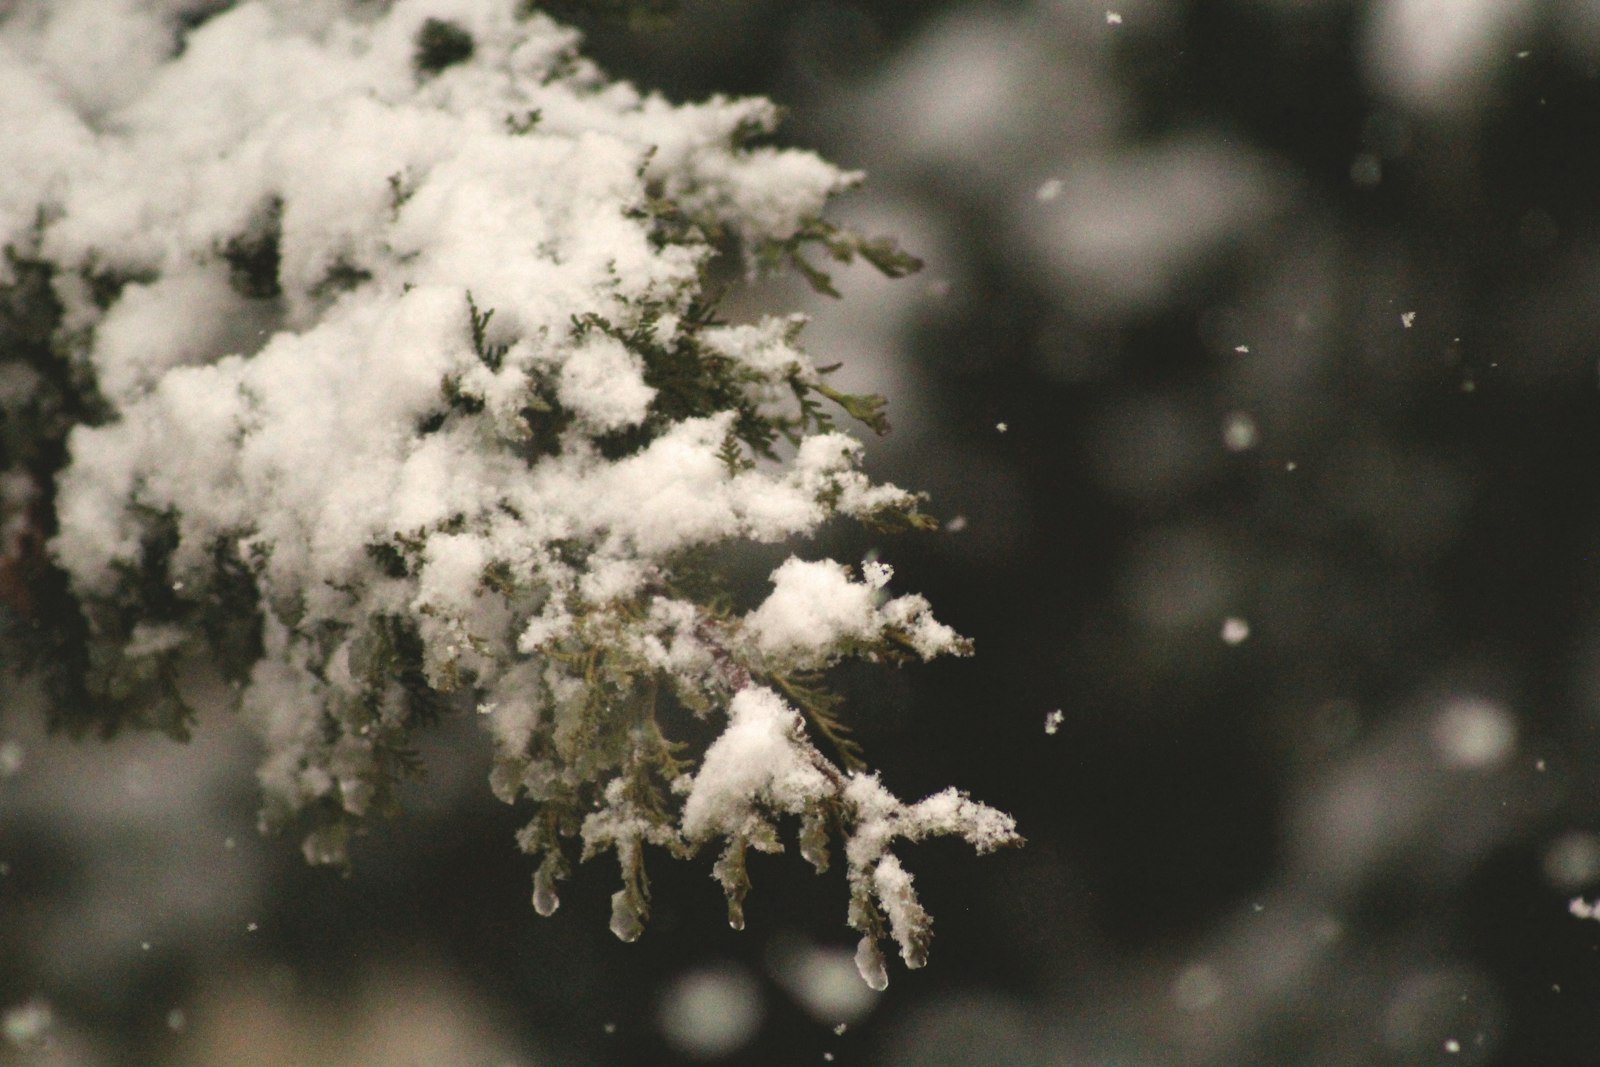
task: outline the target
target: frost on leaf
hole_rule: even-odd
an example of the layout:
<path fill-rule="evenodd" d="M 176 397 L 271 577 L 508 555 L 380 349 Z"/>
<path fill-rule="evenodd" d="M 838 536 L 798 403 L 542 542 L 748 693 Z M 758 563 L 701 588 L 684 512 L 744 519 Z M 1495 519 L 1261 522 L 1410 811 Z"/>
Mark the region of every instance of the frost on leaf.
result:
<path fill-rule="evenodd" d="M 831 292 L 810 254 L 845 263 L 859 255 L 893 276 L 918 265 L 891 243 L 852 235 L 820 218 L 828 198 L 860 180 L 807 152 L 749 144 L 777 122 L 769 101 L 721 98 L 681 106 L 609 79 L 577 54 L 577 36 L 525 3 L 406 0 L 373 6 L 244 0 L 181 32 L 160 3 L 106 18 L 98 47 L 135 57 L 112 83 L 87 85 L 66 58 L 38 48 L 53 15 L 0 20 L 0 248 L 0 500 L 0 622 L 7 656 L 53 668 L 58 723 L 78 731 L 152 725 L 183 736 L 191 717 L 182 680 L 207 663 L 224 673 L 264 744 L 262 825 L 297 830 L 308 862 L 342 867 L 363 818 L 395 808 L 398 783 L 420 769 L 414 737 L 441 716 L 477 712 L 495 746 L 491 790 L 532 813 L 517 842 L 534 857 L 533 908 L 550 915 L 573 863 L 609 854 L 621 869 L 610 925 L 624 941 L 639 937 L 649 917 L 648 856 L 718 849 L 712 870 L 742 925 L 749 851 L 777 851 L 796 826 L 802 856 L 820 871 L 842 852 L 869 981 L 882 984 L 880 937 L 920 965 L 930 923 L 890 845 L 935 834 L 960 834 L 982 851 L 1017 840 L 1010 819 L 953 791 L 906 805 L 870 776 L 821 672 L 847 656 L 898 663 L 969 651 L 920 596 L 889 594 L 890 568 L 790 558 L 773 573 L 771 594 L 741 609 L 718 585 L 715 549 L 735 539 L 778 544 L 843 518 L 884 530 L 932 526 L 915 495 L 868 479 L 851 422 L 886 431 L 883 399 L 839 392 L 800 347 L 800 316 L 723 323 L 707 282 L 713 258 L 735 252 L 752 269 L 791 267 Z M 694 716 L 717 736 L 700 754 L 675 737 Z"/>

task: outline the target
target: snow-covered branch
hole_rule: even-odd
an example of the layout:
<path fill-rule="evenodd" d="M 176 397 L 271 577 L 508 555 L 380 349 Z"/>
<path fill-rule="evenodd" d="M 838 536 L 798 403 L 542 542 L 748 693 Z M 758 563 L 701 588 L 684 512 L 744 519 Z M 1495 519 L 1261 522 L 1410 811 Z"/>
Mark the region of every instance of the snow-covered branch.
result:
<path fill-rule="evenodd" d="M 834 423 L 840 412 L 882 429 L 881 400 L 838 393 L 796 344 L 802 321 L 787 315 L 736 327 L 718 321 L 707 274 L 717 253 L 740 247 L 749 266 L 794 264 L 824 288 L 804 249 L 908 270 L 909 258 L 820 221 L 827 198 L 860 180 L 807 152 L 750 145 L 776 122 L 768 101 L 720 99 L 680 106 L 608 79 L 579 56 L 573 32 L 512 2 L 401 0 L 382 7 L 255 0 L 234 5 L 103 6 L 99 48 L 126 61 L 114 90 L 81 74 L 49 42 L 88 5 L 28 5 L 0 23 L 0 220 L 6 487 L 5 606 L 61 685 L 60 722 L 74 728 L 186 727 L 183 672 L 208 661 L 237 682 L 239 704 L 265 740 L 263 824 L 302 826 L 309 861 L 343 865 L 352 822 L 393 805 L 395 783 L 414 767 L 411 735 L 439 715 L 476 706 L 495 741 L 495 793 L 534 804 L 520 845 L 538 858 L 534 906 L 548 915 L 573 852 L 615 852 L 623 872 L 612 928 L 631 940 L 649 913 L 644 845 L 686 855 L 713 838 L 723 843 L 715 871 L 739 920 L 745 847 L 779 848 L 778 816 L 797 817 L 805 856 L 822 867 L 830 832 L 843 838 L 864 976 L 884 982 L 878 937 L 891 936 L 910 965 L 923 961 L 929 926 L 890 842 L 956 833 L 983 850 L 1017 840 L 1010 818 L 953 792 L 905 805 L 864 771 L 815 672 L 848 655 L 903 661 L 968 650 L 917 595 L 887 597 L 888 567 L 788 560 L 774 572 L 771 596 L 740 614 L 707 592 L 706 550 L 735 539 L 783 542 L 838 516 L 886 526 L 926 525 L 915 496 L 861 473 L 861 445 Z M 663 731 L 668 701 L 726 726 L 698 760 Z M 35 616 L 30 581 L 69 591 L 71 611 Z"/>

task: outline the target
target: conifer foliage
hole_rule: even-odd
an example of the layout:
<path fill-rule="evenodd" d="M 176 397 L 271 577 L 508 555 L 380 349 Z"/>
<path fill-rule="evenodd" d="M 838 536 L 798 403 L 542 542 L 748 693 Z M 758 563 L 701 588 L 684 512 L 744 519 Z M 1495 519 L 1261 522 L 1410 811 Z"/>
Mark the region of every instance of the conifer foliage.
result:
<path fill-rule="evenodd" d="M 262 825 L 298 830 L 309 862 L 344 866 L 352 828 L 395 804 L 397 782 L 418 769 L 414 736 L 442 715 L 477 713 L 494 740 L 493 792 L 530 812 L 517 843 L 534 858 L 534 908 L 549 915 L 572 863 L 610 852 L 622 869 L 611 929 L 632 941 L 649 918 L 648 855 L 711 852 L 734 926 L 742 925 L 748 851 L 778 851 L 786 833 L 819 871 L 842 851 L 862 975 L 881 988 L 885 939 L 914 967 L 924 962 L 930 926 L 892 844 L 953 833 L 983 851 L 1017 841 L 1012 819 L 953 790 L 905 804 L 865 768 L 822 673 L 846 656 L 896 663 L 970 651 L 917 594 L 889 594 L 889 566 L 788 558 L 759 604 L 737 605 L 718 582 L 718 549 L 735 541 L 786 542 L 838 517 L 889 530 L 929 525 L 914 494 L 867 479 L 849 422 L 886 430 L 880 398 L 841 393 L 797 344 L 804 320 L 780 314 L 739 326 L 719 319 L 713 271 L 731 256 L 747 270 L 792 269 L 831 292 L 818 260 L 864 257 L 891 275 L 917 266 L 890 243 L 862 239 L 822 221 L 826 200 L 860 180 L 807 152 L 767 146 L 777 110 L 759 98 L 676 105 L 606 77 L 579 54 L 577 35 L 525 3 L 454 0 L 122 4 L 21 2 L 0 12 L 0 479 L 0 600 L 7 654 L 48 678 L 57 726 L 79 733 L 154 726 L 182 738 L 195 715 L 183 681 L 203 665 L 225 677 L 264 744 Z M 715 740 L 693 752 L 672 729 L 697 717 Z M 91 60 L 63 43 L 94 33 Z"/>

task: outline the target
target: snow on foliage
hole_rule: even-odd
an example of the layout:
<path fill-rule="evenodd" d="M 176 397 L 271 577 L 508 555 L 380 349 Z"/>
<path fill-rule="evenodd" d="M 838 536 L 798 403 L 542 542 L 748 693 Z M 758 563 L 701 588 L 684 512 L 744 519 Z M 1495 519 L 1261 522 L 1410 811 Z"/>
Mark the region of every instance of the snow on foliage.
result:
<path fill-rule="evenodd" d="M 410 736 L 438 715 L 477 706 L 496 747 L 493 790 L 534 804 L 519 844 L 538 858 L 534 906 L 552 912 L 575 838 L 582 858 L 613 851 L 624 872 L 611 926 L 625 940 L 638 936 L 649 911 L 644 845 L 684 855 L 721 840 L 715 872 L 741 924 L 745 849 L 778 850 L 778 816 L 798 818 L 802 854 L 821 870 L 832 834 L 843 837 L 863 974 L 883 984 L 879 937 L 891 936 L 910 965 L 924 961 L 929 922 L 889 844 L 932 834 L 961 834 L 982 851 L 1017 840 L 1010 818 L 952 791 L 908 806 L 865 772 L 815 671 L 851 654 L 899 662 L 968 650 L 918 596 L 887 597 L 888 566 L 788 560 L 774 572 L 771 595 L 741 614 L 716 593 L 704 550 L 737 538 L 778 543 L 842 515 L 885 528 L 927 524 L 912 494 L 866 479 L 858 441 L 835 428 L 831 407 L 883 430 L 880 399 L 838 393 L 797 346 L 797 316 L 734 327 L 717 321 L 707 273 L 718 250 L 739 247 L 751 267 L 792 265 L 827 290 L 805 247 L 901 273 L 915 265 L 885 242 L 862 241 L 819 220 L 827 198 L 859 180 L 807 152 L 749 145 L 774 127 L 776 109 L 763 99 L 676 105 L 607 78 L 578 55 L 575 33 L 519 5 L 468 0 L 397 0 L 393 4 L 20 2 L 0 13 L 0 206 L 8 467 L 55 491 L 50 557 L 76 605 L 46 626 L 67 677 L 60 721 L 78 729 L 150 724 L 181 734 L 190 715 L 178 679 L 202 657 L 221 665 L 265 743 L 263 825 L 301 825 L 310 862 L 343 865 L 353 820 L 393 807 L 395 782 L 414 767 Z M 664 732 L 674 707 L 726 725 L 696 766 Z M 61 455 L 10 442 L 66 435 Z"/>

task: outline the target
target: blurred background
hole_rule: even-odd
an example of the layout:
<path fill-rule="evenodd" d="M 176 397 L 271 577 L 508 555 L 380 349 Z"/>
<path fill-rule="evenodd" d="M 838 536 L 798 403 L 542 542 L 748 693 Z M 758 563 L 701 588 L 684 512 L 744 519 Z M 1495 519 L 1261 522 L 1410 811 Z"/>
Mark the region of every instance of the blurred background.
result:
<path fill-rule="evenodd" d="M 0 745 L 0 1064 L 493 1066 L 716 1063 L 1128 1067 L 1600 1064 L 1600 925 L 1568 910 L 1600 881 L 1600 0 L 688 0 L 664 30 L 590 26 L 590 51 L 615 73 L 680 99 L 720 92 L 769 94 L 790 110 L 783 138 L 870 174 L 837 218 L 899 239 L 928 265 L 909 280 L 838 271 L 843 301 L 825 303 L 790 281 L 737 293 L 730 317 L 801 307 L 813 315 L 807 347 L 847 385 L 889 394 L 897 430 L 869 448 L 875 474 L 929 492 L 946 532 L 876 542 L 840 535 L 814 548 L 844 559 L 875 550 L 979 647 L 977 658 L 896 673 L 843 672 L 868 755 L 902 796 L 956 784 L 1018 816 L 1028 847 L 977 861 L 958 845 L 921 845 L 904 856 L 937 923 L 931 964 L 874 995 L 854 976 L 840 876 L 814 877 L 795 854 L 755 861 L 746 931 L 730 932 L 708 864 L 653 864 L 654 920 L 640 943 L 621 945 L 605 929 L 614 870 L 583 869 L 555 918 L 534 916 L 514 812 L 488 796 L 486 744 L 470 722 L 450 723 L 429 742 L 430 779 L 411 790 L 407 813 L 359 842 L 350 879 L 304 868 L 293 842 L 255 835 L 251 742 L 224 718 L 207 722 L 187 749 L 154 737 L 80 746 L 41 736 L 10 693 Z"/>

